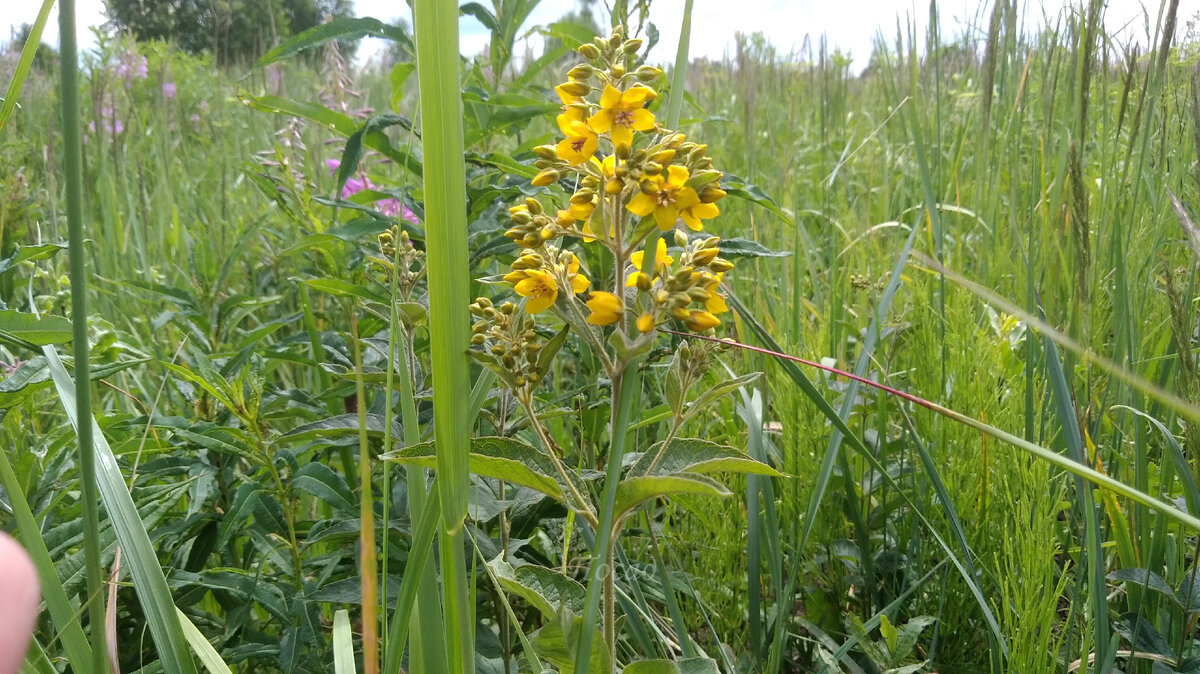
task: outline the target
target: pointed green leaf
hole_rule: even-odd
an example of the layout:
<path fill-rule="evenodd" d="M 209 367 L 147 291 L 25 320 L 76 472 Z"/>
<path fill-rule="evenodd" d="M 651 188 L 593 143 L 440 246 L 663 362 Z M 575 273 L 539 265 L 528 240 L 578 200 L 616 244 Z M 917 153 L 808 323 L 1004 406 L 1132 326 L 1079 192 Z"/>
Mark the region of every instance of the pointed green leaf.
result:
<path fill-rule="evenodd" d="M 553 570 L 533 564 L 514 568 L 499 556 L 487 563 L 504 589 L 523 598 L 542 613 L 548 619 L 552 619 L 559 615 L 564 606 L 573 613 L 581 613 L 586 590 L 582 584 Z"/>
<path fill-rule="evenodd" d="M 692 473 L 677 473 L 668 475 L 639 476 L 627 478 L 621 481 L 617 488 L 616 499 L 614 510 L 614 522 L 618 522 L 633 509 L 644 502 L 655 498 L 683 494 L 724 497 L 732 494 L 725 486 L 706 476 Z"/>
<path fill-rule="evenodd" d="M 72 340 L 72 324 L 68 319 L 58 316 L 44 316 L 40 318 L 32 314 L 13 310 L 0 311 L 0 340 L 30 349 L 50 344 L 62 344 Z"/>
<path fill-rule="evenodd" d="M 334 666 L 335 674 L 355 674 L 356 668 L 353 638 L 348 612 L 342 609 L 335 612 L 332 634 L 334 657 Z"/>
<path fill-rule="evenodd" d="M 735 448 L 696 438 L 675 438 L 663 453 L 653 474 L 658 475 L 667 475 L 684 472 L 705 474 L 716 472 L 736 472 L 781 477 L 780 473 L 773 468 L 748 456 Z M 642 476 L 647 474 L 652 462 L 662 448 L 662 443 L 656 443 L 636 461 L 629 471 L 630 476 Z"/>
<path fill-rule="evenodd" d="M 210 674 L 232 674 L 232 672 L 216 650 L 203 634 L 182 611 L 177 608 L 177 613 L 183 633 L 189 644 L 201 663 Z"/>
<path fill-rule="evenodd" d="M 314 461 L 306 464 L 297 472 L 293 480 L 293 486 L 327 503 L 335 509 L 343 513 L 352 515 L 357 513 L 358 508 L 357 501 L 351 493 L 344 478 L 322 463 Z"/>
<path fill-rule="evenodd" d="M 36 245 L 20 246 L 8 257 L 0 261 L 0 276 L 12 271 L 22 262 L 43 260 L 52 256 L 59 251 L 67 248 L 66 244 L 56 243 L 46 243 Z"/>
<path fill-rule="evenodd" d="M 565 502 L 563 487 L 553 475 L 557 472 L 551 459 L 532 446 L 511 438 L 495 437 L 481 437 L 472 439 L 470 444 L 469 469 L 473 474 L 499 479 L 536 490 L 557 500 Z M 385 454 L 383 459 L 426 468 L 437 468 L 435 442 L 427 442 Z"/>

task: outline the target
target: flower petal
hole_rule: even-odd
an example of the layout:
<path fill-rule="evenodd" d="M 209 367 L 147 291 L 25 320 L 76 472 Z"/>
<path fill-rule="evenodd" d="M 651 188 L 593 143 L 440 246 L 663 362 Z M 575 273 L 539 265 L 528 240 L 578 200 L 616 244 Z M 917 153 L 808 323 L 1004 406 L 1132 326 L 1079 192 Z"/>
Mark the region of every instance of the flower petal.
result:
<path fill-rule="evenodd" d="M 639 192 L 636 196 L 633 197 L 627 205 L 627 210 L 639 216 L 646 216 L 654 212 L 657 205 L 657 202 L 654 196 Z"/>
<path fill-rule="evenodd" d="M 609 131 L 612 126 L 612 116 L 607 110 L 601 110 L 588 118 L 587 123 L 594 132 L 599 133 L 604 133 Z"/>
<path fill-rule="evenodd" d="M 679 214 L 678 209 L 672 205 L 659 206 L 654 211 L 654 218 L 660 230 L 666 231 L 674 227 Z"/>
<path fill-rule="evenodd" d="M 654 115 L 650 111 L 640 107 L 632 112 L 632 121 L 630 125 L 634 130 L 643 131 L 648 131 L 655 128 L 656 122 Z"/>
<path fill-rule="evenodd" d="M 621 91 L 609 84 L 605 88 L 600 100 L 600 107 L 605 110 L 610 110 L 617 106 L 622 100 L 623 96 Z"/>
<path fill-rule="evenodd" d="M 576 294 L 582 293 L 590 287 L 591 283 L 590 279 L 582 274 L 579 274 L 571 277 L 571 284 L 573 292 Z"/>

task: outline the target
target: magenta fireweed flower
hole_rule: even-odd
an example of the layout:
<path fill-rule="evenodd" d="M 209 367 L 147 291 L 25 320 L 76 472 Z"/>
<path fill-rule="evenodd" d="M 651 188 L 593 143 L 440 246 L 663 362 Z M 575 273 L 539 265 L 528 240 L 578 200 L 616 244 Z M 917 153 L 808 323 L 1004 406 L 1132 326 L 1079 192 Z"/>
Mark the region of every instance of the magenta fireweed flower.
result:
<path fill-rule="evenodd" d="M 147 59 L 143 56 L 133 51 L 126 51 L 121 56 L 117 68 L 117 76 L 125 79 L 128 84 L 137 79 L 145 79 L 148 75 L 148 66 Z"/>
<path fill-rule="evenodd" d="M 90 121 L 87 128 L 90 133 L 95 134 L 98 128 L 102 129 L 106 134 L 113 136 L 122 134 L 125 129 L 122 120 L 119 119 L 114 108 L 105 106 L 100 109 L 98 120 L 94 120 Z"/>
<path fill-rule="evenodd" d="M 162 92 L 164 97 L 168 99 L 175 99 L 177 92 L 176 83 L 169 81 L 162 84 Z"/>
<path fill-rule="evenodd" d="M 395 198 L 388 198 L 377 201 L 376 206 L 381 213 L 390 217 L 399 217 L 414 224 L 420 224 L 414 212 Z M 346 198 L 365 189 L 376 190 L 380 188 L 368 180 L 352 176 L 347 179 L 341 193 L 342 198 Z M 334 176 L 340 165 L 340 159 L 326 159 L 325 164 L 329 171 L 330 176 Z"/>

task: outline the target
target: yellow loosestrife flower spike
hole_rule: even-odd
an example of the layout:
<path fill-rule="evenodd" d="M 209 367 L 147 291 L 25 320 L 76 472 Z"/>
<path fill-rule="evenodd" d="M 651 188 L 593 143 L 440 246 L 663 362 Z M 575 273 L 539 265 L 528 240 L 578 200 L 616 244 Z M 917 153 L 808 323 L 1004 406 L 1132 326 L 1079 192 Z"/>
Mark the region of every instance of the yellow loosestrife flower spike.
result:
<path fill-rule="evenodd" d="M 594 292 L 586 304 L 592 313 L 587 318 L 587 323 L 604 326 L 614 324 L 620 319 L 622 312 L 622 300 L 613 293 L 599 291 Z"/>
<path fill-rule="evenodd" d="M 666 231 L 673 228 L 683 209 L 690 209 L 700 203 L 699 198 L 695 190 L 685 184 L 690 176 L 688 170 L 681 166 L 673 165 L 668 167 L 666 179 L 660 175 L 649 178 L 655 189 L 652 193 L 640 192 L 626 205 L 629 211 L 640 216 L 653 215 L 660 230 Z"/>
<path fill-rule="evenodd" d="M 557 298 L 558 286 L 552 274 L 543 270 L 535 269 L 524 271 L 525 277 L 515 284 L 514 288 L 518 295 L 528 298 L 525 307 L 525 311 L 530 314 L 536 314 L 548 308 L 554 304 Z"/>
<path fill-rule="evenodd" d="M 648 102 L 656 97 L 657 93 L 649 87 L 638 84 L 623 92 L 607 84 L 600 100 L 600 110 L 588 119 L 588 125 L 597 133 L 609 132 L 614 145 L 632 145 L 633 131 L 648 131 L 655 128 L 655 116 L 643 107 Z"/>

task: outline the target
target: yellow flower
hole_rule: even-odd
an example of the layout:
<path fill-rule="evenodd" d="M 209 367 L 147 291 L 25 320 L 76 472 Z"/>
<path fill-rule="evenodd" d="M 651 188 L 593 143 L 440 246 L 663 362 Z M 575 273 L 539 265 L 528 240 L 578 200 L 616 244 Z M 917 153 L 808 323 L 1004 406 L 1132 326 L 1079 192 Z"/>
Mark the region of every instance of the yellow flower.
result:
<path fill-rule="evenodd" d="M 649 313 L 645 313 L 637 318 L 636 324 L 639 331 L 645 333 L 649 332 L 654 329 L 656 323 L 654 317 Z"/>
<path fill-rule="evenodd" d="M 574 293 L 577 294 L 582 293 L 590 287 L 590 279 L 584 275 L 579 273 L 580 265 L 579 259 L 572 252 L 571 259 L 568 265 L 567 272 L 568 279 Z"/>
<path fill-rule="evenodd" d="M 719 287 L 724 275 L 719 273 L 714 275 L 706 275 L 702 285 L 703 289 L 709 294 L 704 303 L 707 312 L 711 314 L 718 314 L 730 311 L 722 295 L 719 294 Z"/>
<path fill-rule="evenodd" d="M 592 313 L 586 319 L 588 323 L 601 326 L 615 324 L 621 317 L 623 308 L 621 299 L 613 293 L 600 291 L 592 293 L 591 298 L 585 303 Z"/>
<path fill-rule="evenodd" d="M 689 177 L 687 169 L 680 166 L 673 165 L 668 167 L 666 179 L 659 175 L 649 179 L 656 188 L 653 193 L 639 192 L 627 205 L 628 210 L 639 216 L 653 215 L 660 230 L 668 230 L 674 227 L 681 210 L 692 208 L 700 202 L 694 189 L 685 185 Z"/>
<path fill-rule="evenodd" d="M 673 258 L 667 255 L 667 246 L 664 239 L 659 238 L 656 247 L 654 265 L 651 271 L 670 265 L 674 262 Z M 632 287 L 637 285 L 637 274 L 643 269 L 644 254 L 644 250 L 640 250 L 632 253 L 630 257 L 631 264 L 634 268 L 634 272 L 630 274 L 627 280 L 626 287 Z"/>
<path fill-rule="evenodd" d="M 706 311 L 691 311 L 688 317 L 684 319 L 684 323 L 691 331 L 700 332 L 713 328 L 720 325 L 720 320 L 710 312 Z"/>
<path fill-rule="evenodd" d="M 686 225 L 693 230 L 698 231 L 702 230 L 703 226 L 702 219 L 711 219 L 716 217 L 720 214 L 720 210 L 716 204 L 700 202 L 680 210 L 680 216 Z"/>
<path fill-rule="evenodd" d="M 623 92 L 607 84 L 600 100 L 600 110 L 588 119 L 588 124 L 597 133 L 611 132 L 611 138 L 614 145 L 632 145 L 633 130 L 648 131 L 655 127 L 655 119 L 652 113 L 643 107 L 649 101 L 654 99 L 657 95 L 654 89 L 638 84 Z"/>
<path fill-rule="evenodd" d="M 528 298 L 525 307 L 525 311 L 530 314 L 536 314 L 552 306 L 557 298 L 558 286 L 552 274 L 541 269 L 524 270 L 525 277 L 515 284 L 514 289 L 518 295 Z"/>
<path fill-rule="evenodd" d="M 584 112 L 578 108 L 570 107 L 556 118 L 560 131 L 567 137 L 556 145 L 556 155 L 561 159 L 574 166 L 587 162 L 596 151 L 598 146 L 598 139 L 596 133 L 584 122 Z"/>

